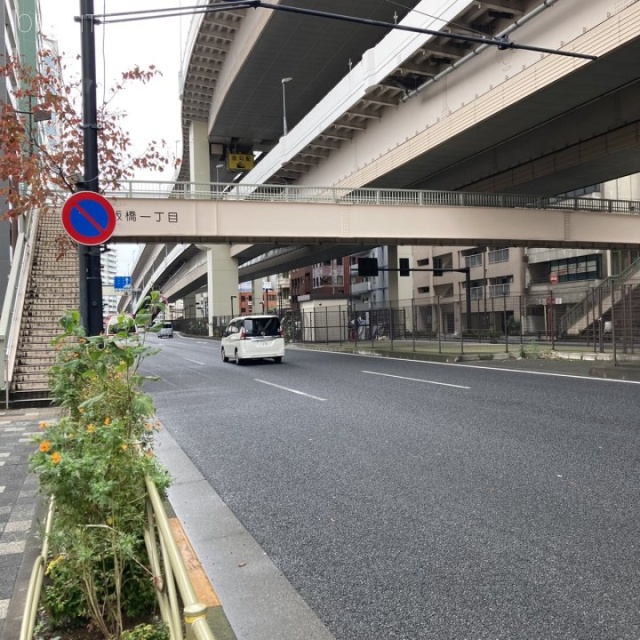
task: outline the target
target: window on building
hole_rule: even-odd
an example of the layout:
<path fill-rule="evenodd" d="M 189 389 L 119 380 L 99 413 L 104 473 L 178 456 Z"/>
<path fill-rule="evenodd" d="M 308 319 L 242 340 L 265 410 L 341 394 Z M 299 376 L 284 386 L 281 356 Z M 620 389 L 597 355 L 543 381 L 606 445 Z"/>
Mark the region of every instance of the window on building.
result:
<path fill-rule="evenodd" d="M 488 259 L 489 264 L 493 264 L 503 262 L 508 262 L 509 258 L 509 248 L 499 248 L 501 249 L 496 249 L 489 252 Z"/>
<path fill-rule="evenodd" d="M 553 261 L 549 262 L 550 270 L 550 274 L 556 274 L 559 283 L 585 280 L 600 279 L 602 276 L 601 255 L 595 254 L 593 255 L 576 257 Z"/>
<path fill-rule="evenodd" d="M 465 256 L 465 267 L 472 268 L 482 266 L 483 262 L 483 254 L 472 254 L 474 255 Z"/>

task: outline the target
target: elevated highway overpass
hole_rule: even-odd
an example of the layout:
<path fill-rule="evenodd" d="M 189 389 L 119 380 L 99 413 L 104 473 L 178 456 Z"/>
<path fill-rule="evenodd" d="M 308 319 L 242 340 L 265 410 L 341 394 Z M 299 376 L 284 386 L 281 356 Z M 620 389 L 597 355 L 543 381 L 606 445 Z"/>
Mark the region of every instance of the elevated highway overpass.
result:
<path fill-rule="evenodd" d="M 181 180 L 210 181 L 214 166 L 222 165 L 221 178 L 247 184 L 329 185 L 348 188 L 375 187 L 437 189 L 480 192 L 555 195 L 640 170 L 637 99 L 639 82 L 635 62 L 640 52 L 640 4 L 637 0 L 586 2 L 582 0 L 500 0 L 494 3 L 452 0 L 435 9 L 432 1 L 412 1 L 396 15 L 397 22 L 440 30 L 439 36 L 362 27 L 265 10 L 220 11 L 201 15 L 193 22 L 185 63 L 182 92 L 185 141 Z M 287 263 L 300 266 L 338 255 L 348 246 L 259 244 L 231 248 L 238 258 L 243 279 L 284 270 Z M 594 61 L 460 43 L 446 37 L 446 31 L 497 36 L 529 45 L 594 55 Z M 229 173 L 226 160 L 232 150 L 255 152 L 257 166 L 246 174 Z M 387 3 L 356 0 L 348 4 L 351 14 L 386 19 Z M 304 6 L 344 12 L 344 5 L 327 0 L 308 0 Z M 290 129 L 282 136 L 284 78 L 288 77 L 286 113 Z M 192 263 L 198 244 L 186 245 L 180 264 Z"/>

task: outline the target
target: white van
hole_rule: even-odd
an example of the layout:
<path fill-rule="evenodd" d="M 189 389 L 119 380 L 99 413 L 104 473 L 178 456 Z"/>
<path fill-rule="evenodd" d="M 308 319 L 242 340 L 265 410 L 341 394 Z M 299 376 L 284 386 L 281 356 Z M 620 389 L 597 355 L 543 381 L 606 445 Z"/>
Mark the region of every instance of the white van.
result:
<path fill-rule="evenodd" d="M 285 352 L 284 338 L 279 317 L 275 315 L 253 315 L 233 318 L 228 324 L 221 339 L 221 357 L 224 363 L 232 359 L 238 364 L 242 364 L 243 360 L 272 359 L 277 363 L 281 362 Z"/>
<path fill-rule="evenodd" d="M 161 338 L 165 337 L 169 338 L 173 338 L 173 324 L 169 321 L 164 321 L 161 326 L 158 332 L 158 337 Z"/>

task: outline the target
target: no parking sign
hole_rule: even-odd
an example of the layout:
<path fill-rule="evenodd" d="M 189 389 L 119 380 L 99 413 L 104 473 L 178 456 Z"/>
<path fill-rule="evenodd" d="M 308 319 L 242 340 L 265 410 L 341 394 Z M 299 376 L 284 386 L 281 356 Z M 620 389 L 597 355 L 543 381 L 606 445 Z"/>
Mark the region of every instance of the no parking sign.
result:
<path fill-rule="evenodd" d="M 83 191 L 72 194 L 65 202 L 62 208 L 62 223 L 69 236 L 80 244 L 91 246 L 100 245 L 109 240 L 113 233 L 116 223 L 116 216 L 114 208 L 106 198 L 98 193 L 87 191 Z"/>

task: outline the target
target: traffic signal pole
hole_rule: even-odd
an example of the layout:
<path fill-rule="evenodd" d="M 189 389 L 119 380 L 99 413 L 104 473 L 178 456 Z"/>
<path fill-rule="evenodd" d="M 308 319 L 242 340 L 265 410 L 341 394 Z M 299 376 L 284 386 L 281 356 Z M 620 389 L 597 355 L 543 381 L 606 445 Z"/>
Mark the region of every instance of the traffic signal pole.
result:
<path fill-rule="evenodd" d="M 86 191 L 99 192 L 98 141 L 97 104 L 95 44 L 94 0 L 80 0 L 82 84 L 84 176 L 82 182 Z M 89 336 L 99 335 L 103 330 L 103 311 L 100 246 L 86 246 L 80 244 L 78 248 L 79 264 L 79 300 L 82 323 Z"/>
<path fill-rule="evenodd" d="M 432 272 L 436 275 L 442 275 L 443 272 L 456 272 L 465 274 L 467 329 L 472 330 L 471 302 L 470 290 L 471 288 L 470 267 L 456 268 L 426 268 L 422 267 L 416 268 L 410 268 L 408 265 L 408 259 L 400 259 L 400 268 L 388 268 L 378 267 L 377 258 L 360 258 L 358 261 L 358 275 L 362 277 L 376 277 L 379 271 L 394 272 L 400 272 L 400 276 L 408 276 L 411 271 L 419 271 Z"/>

